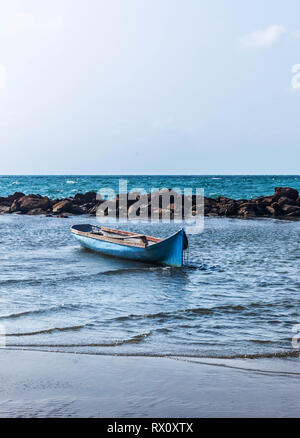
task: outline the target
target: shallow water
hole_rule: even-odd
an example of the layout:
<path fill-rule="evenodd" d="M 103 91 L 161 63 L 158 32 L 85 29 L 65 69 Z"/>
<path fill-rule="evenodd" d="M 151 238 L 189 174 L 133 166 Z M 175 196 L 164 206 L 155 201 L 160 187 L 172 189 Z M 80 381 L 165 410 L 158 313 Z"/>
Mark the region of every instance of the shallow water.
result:
<path fill-rule="evenodd" d="M 67 219 L 10 215 L 0 216 L 0 254 L 1 260 L 0 283 L 0 324 L 6 331 L 6 345 L 10 348 L 21 348 L 102 354 L 175 355 L 228 358 L 251 357 L 295 356 L 300 353 L 291 344 L 293 326 L 300 323 L 300 256 L 299 247 L 300 223 L 267 219 L 247 220 L 207 217 L 203 234 L 189 236 L 189 262 L 182 268 L 159 267 L 105 257 L 82 249 L 70 233 L 69 228 L 74 223 L 96 222 L 95 218 L 71 217 Z M 137 230 L 164 237 L 174 231 L 174 226 L 139 224 Z"/>

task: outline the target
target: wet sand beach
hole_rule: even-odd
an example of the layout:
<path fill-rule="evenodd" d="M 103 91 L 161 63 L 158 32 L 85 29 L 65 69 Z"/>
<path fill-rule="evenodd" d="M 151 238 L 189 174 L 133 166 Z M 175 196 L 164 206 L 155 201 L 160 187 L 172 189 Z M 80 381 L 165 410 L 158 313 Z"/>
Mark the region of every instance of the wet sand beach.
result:
<path fill-rule="evenodd" d="M 279 359 L 226 361 L 177 358 L 127 357 L 12 350 L 1 349 L 0 354 L 0 417 L 172 417 L 298 417 L 300 413 L 300 359 L 284 360 Z"/>

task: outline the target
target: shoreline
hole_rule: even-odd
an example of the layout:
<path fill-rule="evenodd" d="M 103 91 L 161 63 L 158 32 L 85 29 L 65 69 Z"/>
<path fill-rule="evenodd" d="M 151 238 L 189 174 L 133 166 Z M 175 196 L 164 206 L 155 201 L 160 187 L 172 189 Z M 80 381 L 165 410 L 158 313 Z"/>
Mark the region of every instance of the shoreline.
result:
<path fill-rule="evenodd" d="M 139 193 L 119 195 L 114 200 L 106 201 L 91 191 L 84 194 L 78 193 L 73 197 L 58 199 L 53 199 L 37 194 L 26 195 L 20 191 L 6 197 L 0 197 L 0 214 L 12 214 L 43 215 L 49 217 L 67 217 L 71 215 L 85 215 L 96 216 L 99 207 L 105 203 L 106 209 L 111 208 L 116 210 L 116 217 L 128 218 L 140 216 L 146 219 L 154 216 L 159 220 L 165 217 L 176 220 L 185 218 L 184 202 L 189 201 L 191 208 L 189 215 L 195 216 L 199 215 L 238 218 L 258 218 L 262 217 L 292 220 L 300 220 L 300 198 L 299 193 L 296 189 L 288 187 L 275 187 L 274 194 L 255 198 L 237 200 L 221 196 L 214 198 L 204 197 L 203 211 L 199 211 L 199 198 L 195 195 L 188 197 L 177 194 L 169 189 L 165 189 L 149 194 L 143 195 Z M 166 195 L 168 200 L 168 208 L 162 206 L 162 199 Z"/>
<path fill-rule="evenodd" d="M 300 402 L 298 395 L 300 387 L 299 375 L 300 371 L 299 360 L 250 360 L 228 361 L 221 360 L 189 361 L 183 358 L 128 357 L 62 353 L 58 354 L 38 351 L 0 349 L 1 382 L 0 405 L 0 417 L 119 417 L 123 418 L 160 417 L 293 417 L 299 416 Z"/>

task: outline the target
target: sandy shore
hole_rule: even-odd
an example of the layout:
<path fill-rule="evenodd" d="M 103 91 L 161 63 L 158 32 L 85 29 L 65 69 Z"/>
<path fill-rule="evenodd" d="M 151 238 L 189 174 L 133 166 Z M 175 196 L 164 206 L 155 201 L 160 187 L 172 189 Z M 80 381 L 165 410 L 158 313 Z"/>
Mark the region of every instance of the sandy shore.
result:
<path fill-rule="evenodd" d="M 17 351 L 0 349 L 0 417 L 7 417 L 234 417 L 298 417 L 300 413 L 300 368 L 299 359 L 287 363 L 288 367 L 282 372 L 282 360 L 254 361 L 226 361 L 219 364 L 215 361 L 189 361 L 164 358 L 99 356 L 31 351 Z"/>

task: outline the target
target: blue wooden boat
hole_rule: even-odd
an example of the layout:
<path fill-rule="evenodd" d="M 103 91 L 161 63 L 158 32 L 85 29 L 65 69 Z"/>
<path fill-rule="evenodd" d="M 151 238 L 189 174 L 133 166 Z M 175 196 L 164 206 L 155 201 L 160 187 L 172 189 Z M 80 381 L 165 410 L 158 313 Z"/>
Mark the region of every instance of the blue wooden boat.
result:
<path fill-rule="evenodd" d="M 71 227 L 71 231 L 79 242 L 85 247 L 103 254 L 111 256 L 145 262 L 181 267 L 183 264 L 183 252 L 188 246 L 188 240 L 183 228 L 168 238 L 164 239 L 106 227 L 99 227 L 87 224 L 80 224 Z"/>

